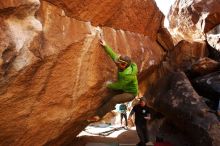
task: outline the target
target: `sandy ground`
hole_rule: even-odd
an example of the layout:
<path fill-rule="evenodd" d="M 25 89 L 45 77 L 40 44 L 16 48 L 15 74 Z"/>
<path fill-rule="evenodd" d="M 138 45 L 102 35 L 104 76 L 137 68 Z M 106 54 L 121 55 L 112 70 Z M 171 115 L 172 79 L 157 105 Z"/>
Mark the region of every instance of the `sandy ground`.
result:
<path fill-rule="evenodd" d="M 122 128 L 123 129 L 117 130 L 113 132 L 109 135 L 107 136 L 93 135 L 86 132 L 82 132 L 78 137 L 76 141 L 73 145 L 74 146 L 84 146 L 88 143 L 95 143 L 93 142 L 102 143 L 110 143 L 127 144 L 134 144 L 138 143 L 139 140 L 136 132 L 135 127 L 132 127 L 127 130 Z M 94 133 L 98 133 L 102 131 L 107 131 L 110 129 L 108 128 L 101 128 L 103 129 L 97 128 Z"/>
<path fill-rule="evenodd" d="M 86 146 L 86 144 L 91 143 L 116 143 L 121 145 L 122 144 L 128 144 L 132 146 L 138 143 L 139 141 L 135 128 L 135 127 L 130 128 L 127 130 L 123 129 L 117 130 L 113 132 L 107 136 L 96 135 L 98 133 L 105 131 L 110 131 L 108 130 L 112 129 L 116 127 L 104 127 L 100 128 L 96 127 L 92 127 L 95 129 L 88 129 L 85 131 L 92 132 L 90 133 L 86 133 L 88 132 L 83 132 L 78 136 L 76 140 L 72 146 Z M 175 146 L 191 146 L 188 142 L 188 140 L 181 134 L 173 128 L 171 127 L 165 127 L 167 128 L 162 128 L 162 132 L 159 134 L 162 135 L 165 141 L 169 141 L 171 143 Z M 153 136 L 152 136 L 154 132 L 149 131 L 149 136 L 150 134 L 151 140 L 152 141 L 154 141 L 154 139 L 152 139 Z M 95 133 L 97 133 L 96 134 L 92 134 L 91 133 Z"/>
<path fill-rule="evenodd" d="M 120 124 L 120 120 L 119 116 L 116 116 L 116 119 L 114 119 L 110 118 L 111 124 L 100 123 L 92 124 L 89 126 L 85 128 L 85 130 L 80 133 L 77 137 L 77 138 L 71 146 L 86 146 L 86 144 L 91 143 L 111 143 L 124 144 L 128 144 L 132 146 L 138 143 L 139 139 L 137 135 L 135 127 L 131 127 L 127 130 L 121 127 Z M 162 121 L 164 123 L 163 120 L 157 119 L 159 120 L 154 120 L 154 122 L 148 123 L 148 130 L 150 141 L 155 142 L 156 138 L 158 135 L 164 139 L 164 141 L 167 141 L 171 143 L 175 146 L 191 146 L 188 141 L 189 141 L 186 135 L 182 133 L 173 125 L 169 123 L 165 122 L 165 124 L 160 125 Z M 116 129 L 109 133 L 105 133 L 106 131 L 113 130 L 111 129 Z M 131 123 L 127 123 L 131 126 L 135 126 Z M 102 135 L 99 134 L 102 133 Z M 104 136 L 103 134 L 104 131 Z"/>

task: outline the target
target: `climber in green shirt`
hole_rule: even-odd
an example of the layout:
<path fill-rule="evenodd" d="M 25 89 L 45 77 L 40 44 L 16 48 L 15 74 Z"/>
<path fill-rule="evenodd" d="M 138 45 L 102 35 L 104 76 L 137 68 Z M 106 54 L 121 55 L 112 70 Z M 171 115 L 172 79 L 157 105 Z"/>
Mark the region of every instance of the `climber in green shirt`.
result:
<path fill-rule="evenodd" d="M 101 43 L 103 46 L 108 55 L 111 57 L 118 67 L 118 80 L 115 82 L 107 85 L 108 88 L 115 90 L 121 90 L 128 93 L 131 93 L 136 96 L 138 92 L 138 88 L 137 73 L 138 72 L 137 65 L 133 62 L 131 62 L 130 57 L 126 56 L 120 56 L 113 51 L 111 47 L 106 44 L 105 41 L 102 40 Z"/>
<path fill-rule="evenodd" d="M 105 51 L 112 59 L 114 61 L 118 68 L 118 77 L 116 82 L 111 83 L 107 84 L 107 88 L 118 91 L 122 91 L 122 92 L 110 98 L 109 101 L 100 108 L 97 114 L 99 116 L 96 116 L 92 118 L 89 120 L 87 121 L 97 121 L 108 112 L 112 110 L 117 103 L 121 103 L 128 102 L 134 99 L 135 97 L 138 93 L 138 83 L 137 76 L 138 70 L 137 65 L 133 62 L 131 61 L 130 57 L 121 55 L 119 55 L 113 51 L 113 49 L 102 39 L 100 39 L 100 43 L 103 47 Z"/>

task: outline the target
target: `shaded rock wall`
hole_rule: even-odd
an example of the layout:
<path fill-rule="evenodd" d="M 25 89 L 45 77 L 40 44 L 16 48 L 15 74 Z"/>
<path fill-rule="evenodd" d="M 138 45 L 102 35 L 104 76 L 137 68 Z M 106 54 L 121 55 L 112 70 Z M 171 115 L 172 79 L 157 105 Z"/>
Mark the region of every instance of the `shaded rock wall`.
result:
<path fill-rule="evenodd" d="M 214 72 L 201 76 L 200 76 L 194 79 L 193 80 L 192 82 L 195 88 L 200 94 L 201 95 L 209 99 L 209 101 L 207 101 L 207 103 L 211 108 L 212 109 L 216 111 L 218 110 L 219 97 L 220 93 L 220 82 L 219 84 L 220 76 L 220 71 L 215 71 L 217 72 L 212 71 Z"/>
<path fill-rule="evenodd" d="M 38 20 L 34 14 L 40 5 L 39 1 L 29 0 L 0 2 L 1 36 L 0 44 L 1 46 L 1 69 L 0 84 L 1 88 L 0 93 L 0 145 L 67 145 L 88 123 L 86 119 L 94 115 L 96 111 L 108 97 L 110 91 L 106 89 L 105 84 L 107 80 L 116 80 L 116 67 L 99 44 L 99 34 L 102 32 L 106 40 L 114 49 L 118 53 L 130 55 L 132 59 L 136 62 L 139 68 L 139 74 L 142 75 L 150 68 L 159 64 L 164 56 L 163 50 L 153 39 L 161 23 L 161 19 L 155 18 L 153 14 L 161 14 L 155 6 L 152 13 L 146 14 L 145 4 L 140 5 L 140 1 L 130 1 L 126 5 L 120 1 L 114 1 L 122 12 L 131 16 L 127 17 L 130 23 L 123 19 L 125 16 L 114 15 L 111 25 L 96 23 L 98 25 L 104 25 L 131 31 L 118 30 L 108 27 L 95 27 L 89 22 L 80 21 L 69 16 L 76 13 L 70 11 L 62 5 L 54 5 L 42 0 L 40 9 L 37 14 Z M 153 20 L 157 25 L 150 29 L 143 23 L 137 20 L 145 14 L 150 26 Z M 99 13 L 99 7 L 100 3 L 94 1 L 93 5 L 86 14 L 90 12 Z M 115 9 L 114 5 L 108 5 L 109 11 L 98 20 L 104 19 L 111 9 Z M 124 10 L 132 5 L 141 7 L 134 7 L 130 13 Z M 67 3 L 69 6 L 74 5 L 83 8 L 78 6 L 79 2 L 76 1 Z M 138 17 L 133 17 L 136 13 L 141 15 Z M 142 35 L 148 33 L 151 37 Z M 149 0 L 149 4 L 156 4 Z M 79 14 L 83 14 L 80 9 Z M 120 22 L 124 22 L 121 24 L 116 24 Z M 64 7 L 63 9 L 56 6 Z M 80 17 L 72 16 L 79 19 Z M 141 32 L 142 34 L 136 33 Z"/>
<path fill-rule="evenodd" d="M 220 126 L 219 122 L 217 118 L 213 113 L 208 113 L 209 109 L 205 103 L 203 103 L 202 99 L 194 90 L 184 73 L 180 72 L 174 72 L 176 73 L 171 73 L 161 80 L 154 86 L 152 87 L 151 92 L 151 97 L 148 98 L 149 102 L 154 109 L 162 113 L 174 123 L 191 138 L 195 145 L 208 146 L 208 145 L 219 146 L 220 142 L 218 137 L 220 133 Z"/>

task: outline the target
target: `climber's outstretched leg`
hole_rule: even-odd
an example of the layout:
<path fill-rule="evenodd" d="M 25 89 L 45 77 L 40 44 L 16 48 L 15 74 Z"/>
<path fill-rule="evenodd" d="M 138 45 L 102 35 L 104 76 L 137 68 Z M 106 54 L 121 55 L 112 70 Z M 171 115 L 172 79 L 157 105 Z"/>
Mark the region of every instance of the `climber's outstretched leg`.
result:
<path fill-rule="evenodd" d="M 129 102 L 130 101 L 134 99 L 135 97 L 136 96 L 131 93 L 121 93 L 123 94 L 118 94 L 112 97 L 112 98 L 99 108 L 99 111 L 97 112 L 97 116 L 95 116 L 88 120 L 88 121 L 92 122 L 97 121 L 102 117 L 108 112 L 114 109 L 115 105 L 119 103 Z"/>

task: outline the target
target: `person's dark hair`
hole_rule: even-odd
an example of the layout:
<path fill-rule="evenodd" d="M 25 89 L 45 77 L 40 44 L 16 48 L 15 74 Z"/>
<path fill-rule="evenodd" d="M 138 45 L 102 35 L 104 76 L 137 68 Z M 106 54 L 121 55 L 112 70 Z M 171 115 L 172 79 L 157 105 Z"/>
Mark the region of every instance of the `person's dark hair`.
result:
<path fill-rule="evenodd" d="M 146 98 L 144 96 L 140 98 L 140 103 L 142 101 L 146 102 Z"/>
<path fill-rule="evenodd" d="M 131 58 L 130 57 L 125 55 L 121 55 L 119 58 L 119 62 L 121 60 L 125 62 L 129 65 L 131 64 Z"/>

